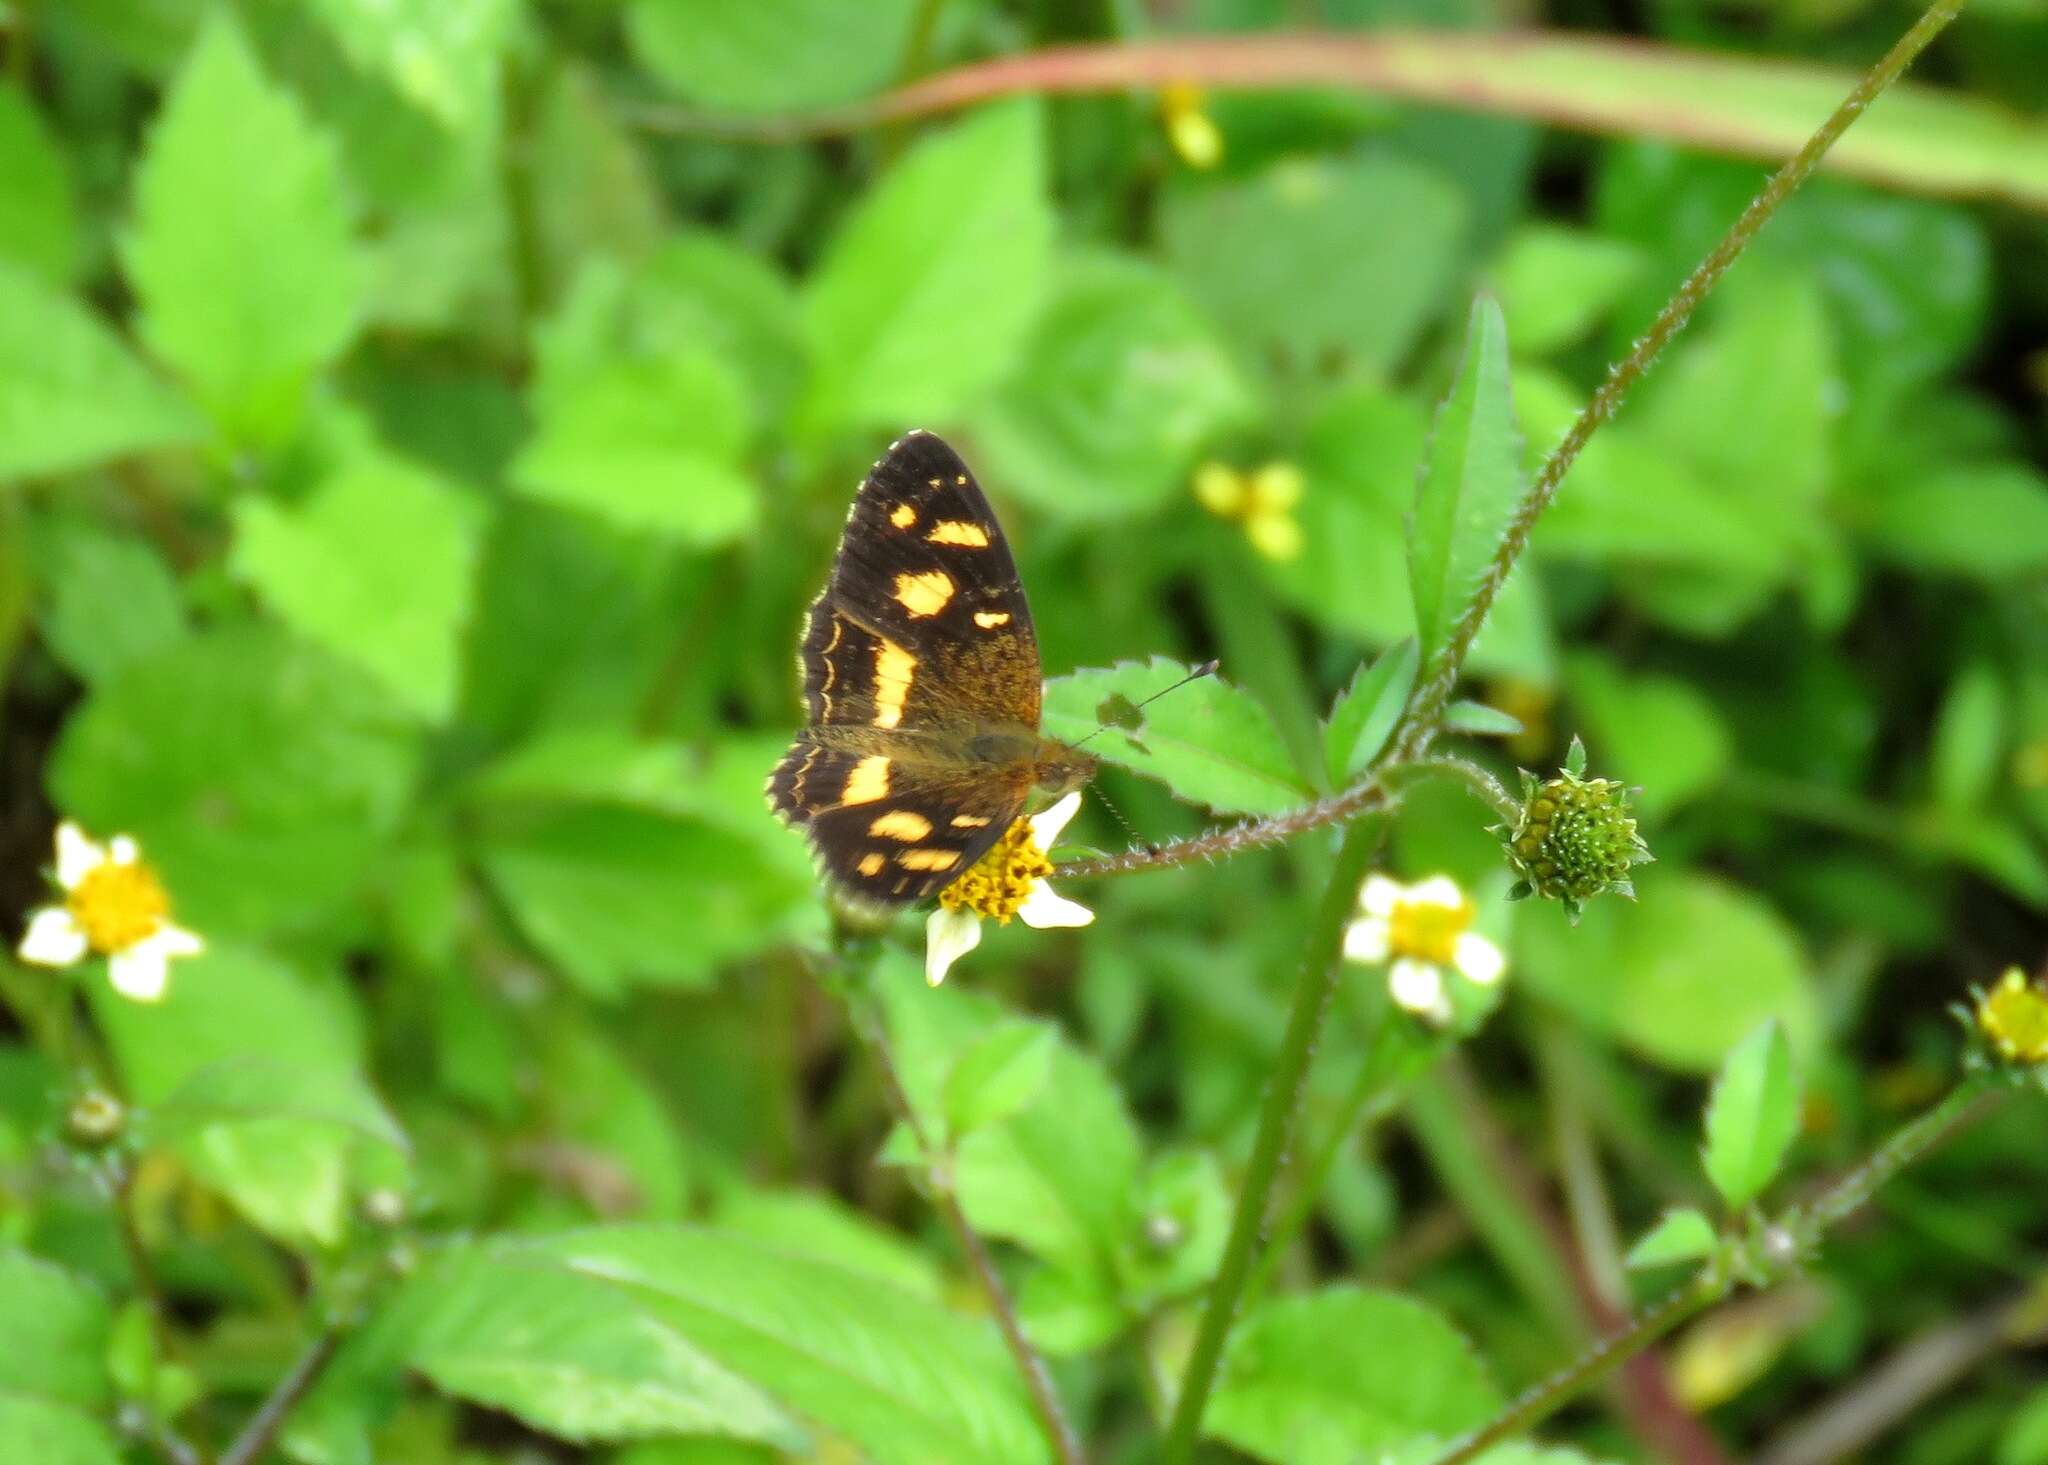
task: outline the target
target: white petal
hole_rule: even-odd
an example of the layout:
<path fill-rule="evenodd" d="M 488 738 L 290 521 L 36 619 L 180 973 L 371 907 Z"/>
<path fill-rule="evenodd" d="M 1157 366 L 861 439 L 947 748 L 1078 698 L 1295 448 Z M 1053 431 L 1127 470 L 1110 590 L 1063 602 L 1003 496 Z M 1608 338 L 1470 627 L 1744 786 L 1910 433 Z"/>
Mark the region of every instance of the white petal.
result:
<path fill-rule="evenodd" d="M 1465 932 L 1458 937 L 1454 947 L 1453 962 L 1458 971 L 1467 979 L 1482 986 L 1490 986 L 1498 982 L 1504 973 L 1506 964 L 1505 956 L 1496 945 L 1485 937 L 1473 932 Z"/>
<path fill-rule="evenodd" d="M 81 960 L 87 952 L 87 938 L 68 910 L 61 907 L 46 907 L 35 912 L 17 949 L 18 956 L 26 962 L 53 967 L 67 967 Z"/>
<path fill-rule="evenodd" d="M 981 933 L 979 915 L 965 909 L 949 911 L 942 908 L 932 912 L 927 922 L 926 976 L 929 985 L 935 987 L 941 984 L 953 963 L 978 945 Z"/>
<path fill-rule="evenodd" d="M 87 837 L 75 822 L 67 820 L 60 823 L 56 832 L 56 878 L 59 885 L 67 890 L 75 888 L 89 873 L 107 861 L 108 853 L 101 845 Z"/>
<path fill-rule="evenodd" d="M 1059 835 L 1081 805 L 1081 793 L 1077 790 L 1069 793 L 1045 810 L 1031 817 L 1030 822 L 1033 840 L 1042 851 L 1050 851 Z"/>
<path fill-rule="evenodd" d="M 1404 957 L 1396 960 L 1389 969 L 1389 992 L 1396 1004 L 1408 1011 L 1435 1021 L 1448 1021 L 1452 1014 L 1439 968 L 1430 963 Z"/>
<path fill-rule="evenodd" d="M 116 835 L 109 841 L 108 848 L 110 859 L 117 865 L 133 865 L 139 858 L 139 847 L 135 839 L 128 835 Z"/>
<path fill-rule="evenodd" d="M 1388 957 L 1391 929 L 1389 922 L 1383 919 L 1368 917 L 1350 923 L 1345 930 L 1343 944 L 1344 957 L 1352 961 L 1365 964 L 1378 964 Z"/>
<path fill-rule="evenodd" d="M 1359 906 L 1368 915 L 1381 918 L 1389 917 L 1403 896 L 1403 890 L 1399 883 L 1384 875 L 1374 874 L 1367 878 L 1361 890 Z"/>
<path fill-rule="evenodd" d="M 198 934 L 165 921 L 149 940 L 156 943 L 169 957 L 186 957 L 200 955 L 204 950 L 204 944 Z"/>
<path fill-rule="evenodd" d="M 1040 879 L 1033 882 L 1018 908 L 1017 915 L 1027 925 L 1035 928 L 1076 927 L 1086 926 L 1094 920 L 1094 912 L 1079 903 L 1060 896 L 1053 891 L 1046 880 Z"/>
<path fill-rule="evenodd" d="M 1454 880 L 1445 875 L 1435 875 L 1408 889 L 1407 898 L 1410 902 L 1453 909 L 1463 906 L 1465 902 L 1463 894 Z"/>
<path fill-rule="evenodd" d="M 111 985 L 123 996 L 139 1002 L 152 1003 L 161 999 L 167 987 L 168 971 L 168 954 L 157 937 L 150 937 L 111 955 L 107 963 Z"/>

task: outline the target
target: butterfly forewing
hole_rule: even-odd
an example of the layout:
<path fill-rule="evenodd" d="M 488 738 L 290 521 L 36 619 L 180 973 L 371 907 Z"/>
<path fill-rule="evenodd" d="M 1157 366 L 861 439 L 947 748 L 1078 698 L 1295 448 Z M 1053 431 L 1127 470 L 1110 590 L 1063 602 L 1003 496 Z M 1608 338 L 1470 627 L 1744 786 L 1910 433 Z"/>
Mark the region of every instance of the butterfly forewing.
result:
<path fill-rule="evenodd" d="M 769 779 L 769 802 L 787 821 L 804 826 L 829 877 L 858 896 L 886 904 L 917 900 L 956 879 L 1023 811 L 1034 773 L 1017 734 L 1036 735 L 1042 690 L 1040 660 L 1025 596 L 1001 528 L 965 464 L 941 439 L 919 431 L 895 443 L 861 485 L 825 589 L 809 611 L 799 653 L 809 723 Z"/>

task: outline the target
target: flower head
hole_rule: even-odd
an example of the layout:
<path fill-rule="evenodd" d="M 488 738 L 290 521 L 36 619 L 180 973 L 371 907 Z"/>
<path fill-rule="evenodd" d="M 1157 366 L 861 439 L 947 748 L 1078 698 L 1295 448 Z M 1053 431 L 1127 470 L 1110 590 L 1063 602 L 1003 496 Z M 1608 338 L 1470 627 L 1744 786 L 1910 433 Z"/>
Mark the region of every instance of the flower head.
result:
<path fill-rule="evenodd" d="M 2016 965 L 2005 972 L 2000 981 L 1979 999 L 1974 1016 L 1976 1029 L 2003 1060 L 2016 1064 L 2048 1064 L 2048 984 L 2030 982 Z"/>
<path fill-rule="evenodd" d="M 1653 860 L 1628 806 L 1627 790 L 1616 780 L 1581 778 L 1585 764 L 1584 746 L 1574 737 L 1565 766 L 1556 777 L 1540 782 L 1524 771 L 1522 806 L 1512 827 L 1499 828 L 1510 862 L 1521 879 L 1509 899 L 1532 895 L 1559 900 L 1574 922 L 1584 902 L 1604 892 L 1634 898 L 1631 867 Z"/>
<path fill-rule="evenodd" d="M 1344 952 L 1348 959 L 1370 965 L 1387 964 L 1388 990 L 1397 1006 L 1439 1025 L 1450 1023 L 1455 1013 L 1446 976 L 1447 970 L 1480 987 L 1495 987 L 1505 973 L 1506 958 L 1494 943 L 1471 929 L 1477 910 L 1452 879 L 1440 874 L 1409 887 L 1380 874 L 1367 878 L 1360 893 L 1361 916 L 1345 929 Z"/>
<path fill-rule="evenodd" d="M 1190 82 L 1176 82 L 1161 89 L 1159 106 L 1162 123 L 1175 152 L 1190 166 L 1199 169 L 1213 169 L 1222 161 L 1224 143 L 1221 131 L 1206 109 L 1204 89 Z"/>
<path fill-rule="evenodd" d="M 1223 519 L 1239 521 L 1254 549 L 1270 560 L 1285 561 L 1298 557 L 1303 547 L 1303 532 L 1294 512 L 1305 491 L 1305 478 L 1298 466 L 1278 460 L 1247 473 L 1213 460 L 1198 467 L 1192 481 L 1192 492 L 1205 509 Z"/>
<path fill-rule="evenodd" d="M 1092 922 L 1094 912 L 1053 892 L 1047 879 L 1054 869 L 1047 853 L 1079 807 L 1081 795 L 1076 790 L 1038 814 L 1017 820 L 975 865 L 939 893 L 939 906 L 927 921 L 926 976 L 932 986 L 940 985 L 953 962 L 979 944 L 981 919 L 986 916 L 1006 925 L 1014 917 L 1035 928 L 1084 926 Z"/>
<path fill-rule="evenodd" d="M 118 834 L 104 846 L 86 836 L 76 823 L 66 820 L 56 829 L 55 881 L 64 893 L 63 903 L 35 910 L 17 950 L 22 960 L 51 967 L 71 967 L 92 954 L 107 957 L 110 982 L 123 995 L 139 1001 L 156 1002 L 165 993 L 170 958 L 194 955 L 203 949 L 199 936 L 171 922 L 169 900 L 153 869 L 142 858 L 133 838 Z"/>

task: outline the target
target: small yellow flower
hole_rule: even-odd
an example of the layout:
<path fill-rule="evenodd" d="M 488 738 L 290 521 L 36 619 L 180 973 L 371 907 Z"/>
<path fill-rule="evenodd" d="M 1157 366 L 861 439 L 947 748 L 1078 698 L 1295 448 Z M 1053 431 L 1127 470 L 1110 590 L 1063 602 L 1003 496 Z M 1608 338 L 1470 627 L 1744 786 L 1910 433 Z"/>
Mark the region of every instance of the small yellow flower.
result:
<path fill-rule="evenodd" d="M 1205 109 L 1205 93 L 1199 86 L 1184 82 L 1170 84 L 1161 90 L 1160 113 L 1167 136 L 1175 151 L 1189 166 L 1199 169 L 1213 169 L 1222 161 L 1224 146 L 1221 131 Z"/>
<path fill-rule="evenodd" d="M 1193 494 L 1206 510 L 1220 518 L 1239 521 L 1255 551 L 1274 561 L 1288 561 L 1300 555 L 1305 537 L 1294 512 L 1305 491 L 1305 477 L 1296 465 L 1282 461 L 1271 462 L 1249 473 L 1212 461 L 1198 467 L 1191 483 Z"/>
<path fill-rule="evenodd" d="M 110 983 L 123 995 L 137 1001 L 154 1002 L 164 996 L 170 958 L 195 955 L 203 949 L 199 936 L 171 922 L 168 899 L 153 869 L 141 859 L 137 843 L 127 835 L 116 836 L 104 846 L 88 838 L 75 823 L 66 820 L 56 829 L 55 881 L 65 895 L 63 903 L 34 911 L 17 951 L 22 960 L 49 967 L 72 967 L 91 953 L 107 957 Z"/>
<path fill-rule="evenodd" d="M 2005 972 L 1999 982 L 1981 998 L 1976 1011 L 1976 1027 L 2007 1062 L 2031 1064 L 2048 1063 L 2048 987 L 2030 982 L 2016 965 Z"/>
<path fill-rule="evenodd" d="M 1014 917 L 1035 928 L 1087 926 L 1094 918 L 1092 910 L 1056 894 L 1046 880 L 1054 869 L 1047 853 L 1078 808 L 1082 797 L 1076 790 L 1040 813 L 1017 821 L 967 872 L 939 893 L 939 906 L 927 921 L 926 976 L 932 987 L 941 984 L 952 964 L 979 944 L 983 916 L 1005 925 Z"/>
<path fill-rule="evenodd" d="M 1388 964 L 1388 989 L 1396 1005 L 1441 1026 L 1454 1016 L 1444 973 L 1447 968 L 1478 986 L 1496 985 L 1505 973 L 1505 957 L 1491 941 L 1470 929 L 1477 911 L 1452 879 L 1439 875 L 1409 887 L 1379 874 L 1367 878 L 1360 893 L 1361 917 L 1346 928 L 1343 952 L 1348 959 L 1368 965 Z"/>

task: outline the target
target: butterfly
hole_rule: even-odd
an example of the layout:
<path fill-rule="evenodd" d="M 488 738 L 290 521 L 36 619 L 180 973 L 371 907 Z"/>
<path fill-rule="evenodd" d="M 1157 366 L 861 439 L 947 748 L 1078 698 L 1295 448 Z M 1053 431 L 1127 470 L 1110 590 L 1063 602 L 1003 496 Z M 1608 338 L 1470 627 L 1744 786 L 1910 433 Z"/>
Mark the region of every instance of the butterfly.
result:
<path fill-rule="evenodd" d="M 1056 796 L 1091 779 L 1097 760 L 1039 732 L 1043 671 L 1027 600 L 1002 529 L 974 478 L 956 452 L 934 434 L 914 430 L 892 445 L 858 489 L 827 584 L 807 614 L 798 652 L 808 722 L 767 780 L 766 797 L 779 818 L 805 831 L 828 880 L 859 901 L 886 907 L 908 904 L 935 893 L 967 871 L 1025 812 L 1036 791 Z"/>

